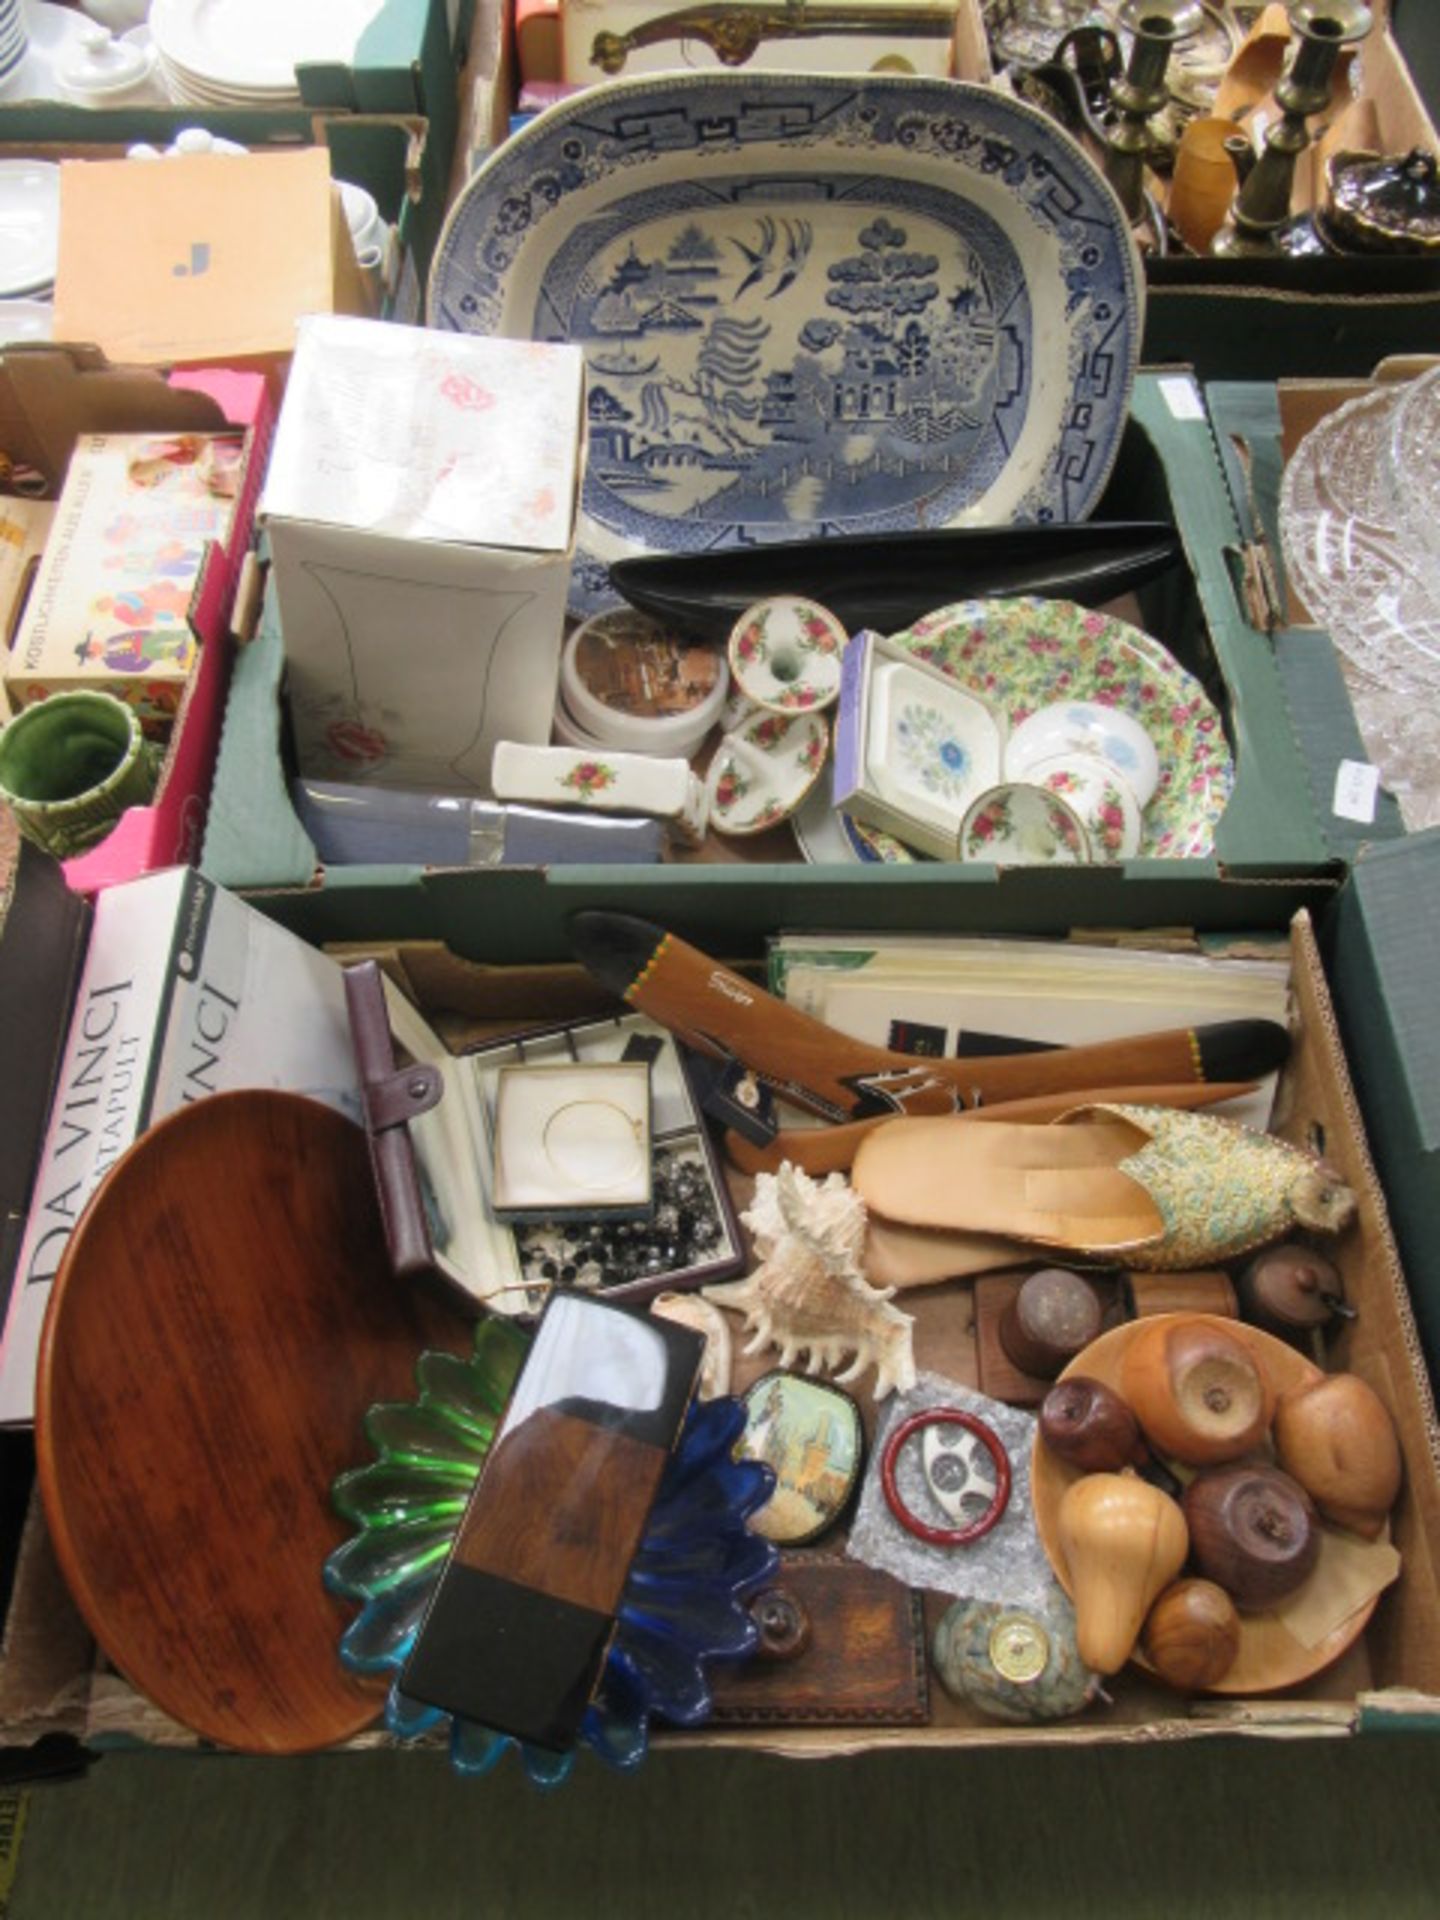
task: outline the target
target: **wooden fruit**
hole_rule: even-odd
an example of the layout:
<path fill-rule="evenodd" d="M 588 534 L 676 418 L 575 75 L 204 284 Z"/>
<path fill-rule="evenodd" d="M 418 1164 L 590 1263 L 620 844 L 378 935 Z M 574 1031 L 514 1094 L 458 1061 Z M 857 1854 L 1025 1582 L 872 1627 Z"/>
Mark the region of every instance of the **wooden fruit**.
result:
<path fill-rule="evenodd" d="M 1001 1347 L 1014 1366 L 1036 1378 L 1051 1379 L 1097 1337 L 1101 1329 L 1101 1305 L 1095 1291 L 1082 1276 L 1064 1268 L 1044 1268 L 1028 1276 L 1002 1315 L 998 1331 Z"/>
<path fill-rule="evenodd" d="M 1190 1465 L 1206 1466 L 1237 1458 L 1258 1446 L 1266 1436 L 1274 1409 L 1274 1392 L 1260 1362 L 1243 1340 L 1220 1323 L 1178 1316 L 1159 1319 L 1143 1328 L 1125 1353 L 1120 1389 L 1152 1446 L 1160 1453 Z"/>
<path fill-rule="evenodd" d="M 1239 1295 L 1248 1317 L 1263 1327 L 1283 1336 L 1325 1327 L 1335 1318 L 1337 1301 L 1343 1303 L 1343 1281 L 1334 1263 L 1321 1253 L 1301 1244 L 1288 1243 L 1267 1249 L 1250 1262 L 1239 1279 Z"/>
<path fill-rule="evenodd" d="M 1103 1674 L 1115 1674 L 1130 1656 L 1150 1605 L 1183 1565 L 1190 1543 L 1185 1519 L 1177 1502 L 1132 1474 L 1097 1473 L 1074 1481 L 1061 1499 L 1057 1526 L 1071 1581 L 1080 1654 L 1086 1665 Z"/>
<path fill-rule="evenodd" d="M 1195 1563 L 1203 1575 L 1223 1587 L 1241 1609 L 1267 1610 L 1299 1588 L 1314 1569 L 1320 1546 L 1318 1519 L 1307 1492 L 1281 1469 L 1262 1465 L 1238 1465 L 1198 1475 L 1186 1490 L 1183 1503 Z"/>
<path fill-rule="evenodd" d="M 1225 1590 L 1211 1580 L 1191 1578 L 1177 1582 L 1159 1595 L 1146 1620 L 1142 1637 L 1142 1651 L 1161 1678 L 1181 1690 L 1204 1689 L 1220 1681 L 1231 1668 L 1240 1649 L 1241 1623 L 1233 1600 Z"/>
<path fill-rule="evenodd" d="M 1281 1464 L 1307 1492 L 1328 1520 L 1370 1538 L 1377 1537 L 1400 1489 L 1403 1463 L 1394 1424 L 1381 1399 L 1354 1373 L 1320 1375 L 1280 1397 L 1276 1410 L 1273 1437 Z"/>
<path fill-rule="evenodd" d="M 1053 1386 L 1046 1395 L 1039 1412 L 1039 1429 L 1046 1443 L 1059 1457 L 1084 1472 L 1119 1471 L 1123 1466 L 1136 1465 L 1147 1455 L 1134 1414 L 1114 1390 L 1084 1375 L 1073 1375 Z"/>

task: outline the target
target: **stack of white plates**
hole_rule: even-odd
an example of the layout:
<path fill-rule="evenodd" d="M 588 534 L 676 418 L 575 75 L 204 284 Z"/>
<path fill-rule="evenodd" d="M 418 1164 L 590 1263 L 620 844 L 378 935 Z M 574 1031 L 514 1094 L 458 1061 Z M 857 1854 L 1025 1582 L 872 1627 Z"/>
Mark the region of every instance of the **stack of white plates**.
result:
<path fill-rule="evenodd" d="M 299 101 L 296 67 L 309 62 L 350 65 L 360 34 L 379 11 L 383 0 L 154 0 L 149 21 L 160 73 L 173 97 L 181 103 L 199 106 L 233 107 L 282 105 Z"/>
<path fill-rule="evenodd" d="M 28 32 L 21 0 L 0 0 L 0 81 L 11 75 L 24 59 L 28 44 Z"/>
<path fill-rule="evenodd" d="M 59 236 L 59 166 L 27 159 L 0 159 L 0 298 L 47 297 L 53 292 Z"/>

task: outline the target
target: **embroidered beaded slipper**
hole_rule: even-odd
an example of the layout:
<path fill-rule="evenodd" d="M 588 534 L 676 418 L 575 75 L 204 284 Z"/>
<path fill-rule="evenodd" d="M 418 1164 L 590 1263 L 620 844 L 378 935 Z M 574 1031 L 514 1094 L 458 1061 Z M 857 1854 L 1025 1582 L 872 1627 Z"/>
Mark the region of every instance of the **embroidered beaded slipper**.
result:
<path fill-rule="evenodd" d="M 957 1126 L 945 1118 L 898 1119 L 877 1128 L 858 1148 L 852 1184 L 875 1214 L 902 1224 L 997 1236 L 1096 1257 L 1124 1255 L 1125 1264 L 1143 1271 L 1208 1267 L 1281 1236 L 1297 1226 L 1335 1233 L 1352 1218 L 1355 1197 L 1318 1159 L 1272 1136 L 1210 1116 L 1145 1105 L 1105 1103 L 1082 1106 L 1048 1125 Z"/>
<path fill-rule="evenodd" d="M 1198 1081 L 1190 1084 L 1098 1087 L 1083 1094 L 1043 1094 L 960 1111 L 951 1118 L 974 1123 L 1046 1122 L 1061 1118 L 1079 1105 L 1140 1103 L 1187 1108 L 1215 1105 L 1255 1091 L 1255 1081 Z M 728 1159 L 744 1173 L 776 1172 L 786 1160 L 813 1176 L 850 1169 L 861 1142 L 878 1127 L 892 1122 L 894 1115 L 878 1115 L 871 1118 L 818 1127 L 782 1129 L 763 1145 L 750 1141 L 735 1130 L 727 1130 L 722 1138 Z"/>

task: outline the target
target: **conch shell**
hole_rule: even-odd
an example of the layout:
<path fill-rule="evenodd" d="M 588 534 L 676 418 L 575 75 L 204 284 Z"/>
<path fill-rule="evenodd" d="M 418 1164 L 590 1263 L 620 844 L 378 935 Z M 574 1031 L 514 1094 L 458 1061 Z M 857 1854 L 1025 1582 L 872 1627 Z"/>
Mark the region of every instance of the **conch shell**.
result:
<path fill-rule="evenodd" d="M 752 1207 L 741 1216 L 752 1232 L 761 1263 L 745 1280 L 703 1289 L 705 1299 L 743 1313 L 745 1329 L 755 1335 L 744 1352 L 754 1353 L 767 1344 L 779 1347 L 781 1366 L 790 1366 L 806 1354 L 811 1375 L 853 1356 L 847 1370 L 834 1376 L 840 1384 L 855 1381 L 872 1365 L 876 1368 L 874 1399 L 914 1388 L 913 1320 L 889 1303 L 894 1289 L 879 1291 L 867 1284 L 862 1269 L 866 1217 L 864 1203 L 840 1173 L 832 1173 L 819 1183 L 788 1161 L 775 1174 L 759 1173 Z"/>

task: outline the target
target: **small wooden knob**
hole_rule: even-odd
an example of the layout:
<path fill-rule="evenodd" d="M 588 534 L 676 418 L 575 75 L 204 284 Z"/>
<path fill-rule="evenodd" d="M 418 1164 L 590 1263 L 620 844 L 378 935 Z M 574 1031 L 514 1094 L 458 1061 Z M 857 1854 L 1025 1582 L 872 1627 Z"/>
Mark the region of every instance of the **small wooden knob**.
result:
<path fill-rule="evenodd" d="M 1343 1282 L 1337 1268 L 1326 1256 L 1298 1243 L 1269 1248 L 1249 1264 L 1239 1279 L 1239 1295 L 1247 1316 L 1263 1328 L 1284 1337 L 1326 1327 L 1336 1315 L 1336 1302 L 1343 1300 Z"/>
<path fill-rule="evenodd" d="M 777 1587 L 765 1590 L 751 1603 L 750 1612 L 761 1634 L 755 1657 L 776 1662 L 790 1661 L 803 1653 L 811 1641 L 811 1624 L 809 1614 L 795 1596 L 786 1589 Z"/>
<path fill-rule="evenodd" d="M 1066 1269 L 1046 1268 L 1029 1275 L 1001 1316 L 998 1330 L 1001 1347 L 1014 1366 L 1037 1378 L 1053 1378 L 1100 1334 L 1101 1306 L 1093 1288 L 1078 1274 Z"/>

